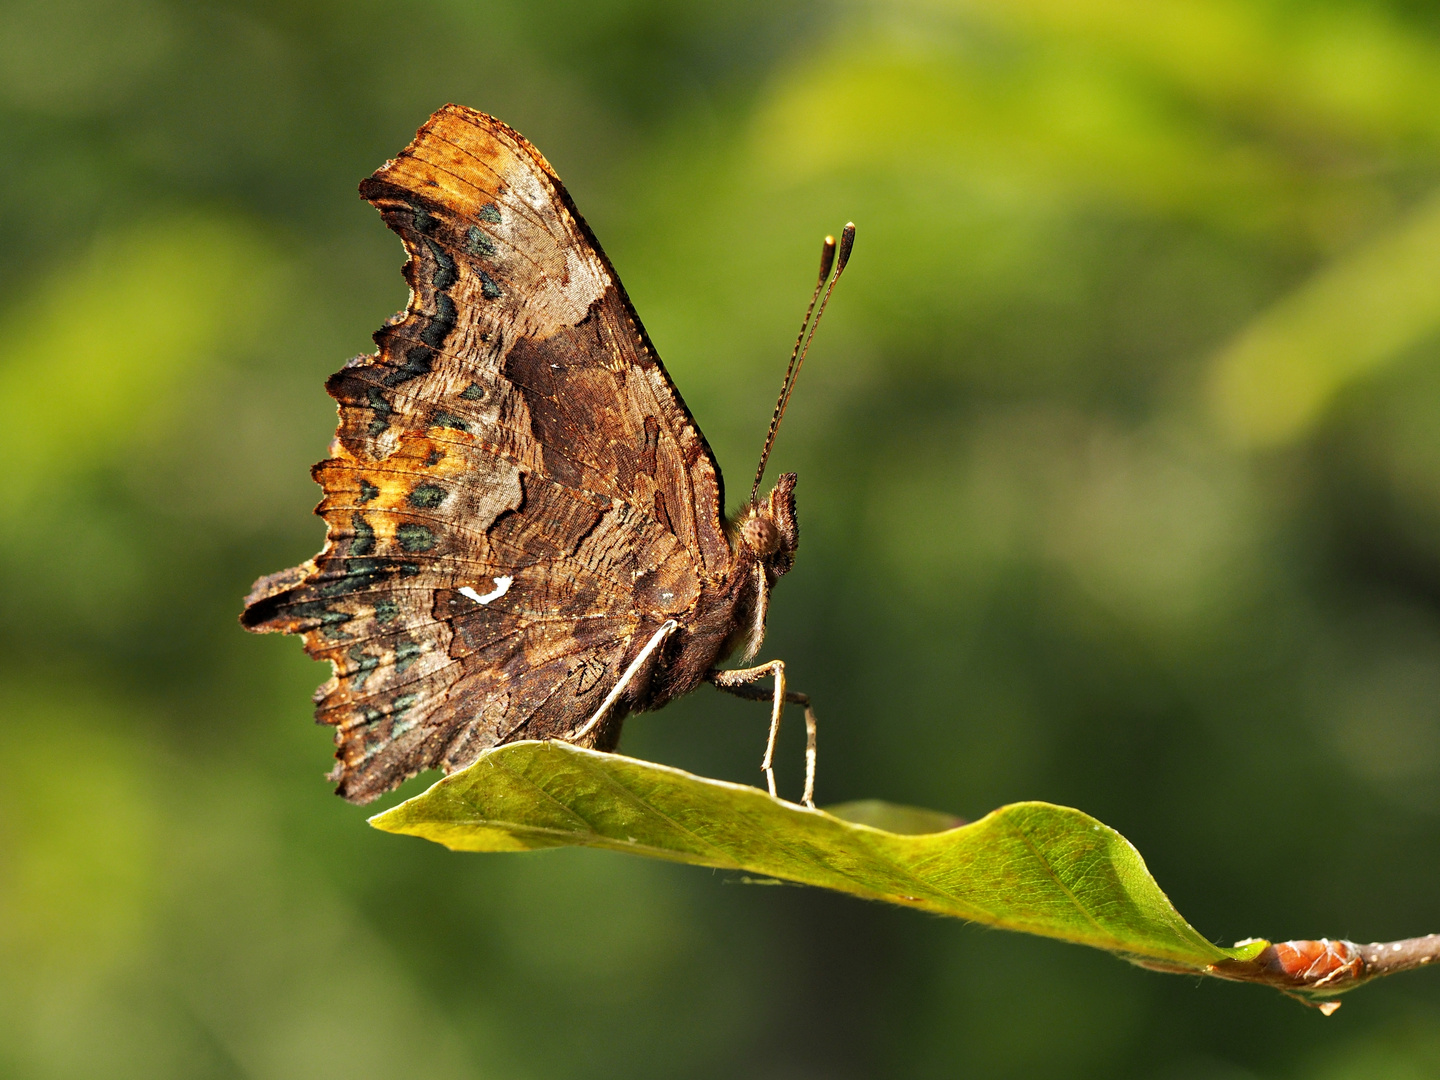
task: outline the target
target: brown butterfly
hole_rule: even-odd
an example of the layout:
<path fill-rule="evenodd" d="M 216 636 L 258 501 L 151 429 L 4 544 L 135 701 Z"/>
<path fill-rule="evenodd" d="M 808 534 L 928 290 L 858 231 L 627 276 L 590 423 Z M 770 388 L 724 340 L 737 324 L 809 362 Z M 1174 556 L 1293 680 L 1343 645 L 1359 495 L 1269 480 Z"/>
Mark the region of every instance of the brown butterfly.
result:
<path fill-rule="evenodd" d="M 247 599 L 241 623 L 250 630 L 301 634 L 309 655 L 331 661 L 334 675 L 316 693 L 318 720 L 336 728 L 338 794 L 356 803 L 368 802 L 426 768 L 463 768 L 489 747 L 520 739 L 563 739 L 602 750 L 614 749 L 626 714 L 656 709 L 707 681 L 739 696 L 772 702 L 772 722 L 762 767 L 774 795 L 773 752 L 783 704 L 804 705 L 808 732 L 805 803 L 813 805 L 816 722 L 807 697 L 787 689 L 782 661 L 724 672 L 715 666 L 738 649 L 747 663 L 762 642 L 770 589 L 791 567 L 798 541 L 793 474 L 783 474 L 765 499 L 757 498 L 768 452 L 805 352 L 797 340 L 748 503 L 732 521 L 723 520 L 723 480 L 712 453 L 660 361 L 607 258 L 549 164 L 522 136 L 488 115 L 451 104 L 434 113 L 403 153 L 361 184 L 360 191 L 404 242 L 410 304 L 374 335 L 379 352 L 354 358 L 326 384 L 340 408 L 330 458 L 314 466 L 328 535 L 322 552 L 303 565 L 258 580 Z M 829 237 L 801 341 L 825 281 L 838 281 L 854 237 L 847 225 L 838 251 Z M 769 674 L 773 692 L 750 685 Z"/>

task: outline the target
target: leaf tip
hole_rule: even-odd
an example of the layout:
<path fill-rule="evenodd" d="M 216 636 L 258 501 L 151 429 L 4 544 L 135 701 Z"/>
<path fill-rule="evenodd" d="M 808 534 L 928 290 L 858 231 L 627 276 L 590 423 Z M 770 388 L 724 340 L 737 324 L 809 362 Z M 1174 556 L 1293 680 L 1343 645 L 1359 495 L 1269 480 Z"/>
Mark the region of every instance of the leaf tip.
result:
<path fill-rule="evenodd" d="M 367 823 L 372 827 L 382 831 L 393 831 L 389 826 L 387 819 L 391 812 L 388 810 L 372 815 L 366 819 Z"/>

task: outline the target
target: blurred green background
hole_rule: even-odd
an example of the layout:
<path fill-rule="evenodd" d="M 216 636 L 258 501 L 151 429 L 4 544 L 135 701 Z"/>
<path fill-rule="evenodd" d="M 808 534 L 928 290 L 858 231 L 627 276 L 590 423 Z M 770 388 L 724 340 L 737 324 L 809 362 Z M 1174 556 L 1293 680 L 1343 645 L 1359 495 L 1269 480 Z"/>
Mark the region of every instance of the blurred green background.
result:
<path fill-rule="evenodd" d="M 1038 797 L 1084 808 L 1131 837 L 1182 912 L 1214 939 L 1333 935 L 1368 941 L 1440 929 L 1440 10 L 1420 0 L 1089 0 L 613 2 L 6 0 L 0 6 L 0 400 L 8 459 L 0 470 L 0 1075 L 20 1077 L 887 1077 L 1404 1078 L 1440 1075 L 1440 979 L 1416 973 L 1361 991 L 1330 1021 L 1269 991 L 1140 972 L 1102 954 L 822 894 L 594 852 L 468 857 L 366 828 L 363 812 L 328 794 L 329 735 L 310 723 L 309 693 L 324 675 L 294 640 L 245 636 L 235 618 L 252 579 L 309 557 L 323 537 L 307 467 L 323 455 L 335 419 L 321 384 L 405 298 L 399 246 L 354 189 L 447 100 L 494 112 L 543 149 L 591 221 L 741 498 L 826 232 L 855 219 L 860 241 L 781 434 L 774 465 L 800 472 L 801 557 L 776 594 L 767 646 L 820 710 L 820 801 L 876 796 L 976 816 L 1005 801 Z M 757 783 L 765 710 L 704 691 L 627 727 L 627 753 Z M 799 792 L 799 718 L 785 741 L 781 790 Z"/>

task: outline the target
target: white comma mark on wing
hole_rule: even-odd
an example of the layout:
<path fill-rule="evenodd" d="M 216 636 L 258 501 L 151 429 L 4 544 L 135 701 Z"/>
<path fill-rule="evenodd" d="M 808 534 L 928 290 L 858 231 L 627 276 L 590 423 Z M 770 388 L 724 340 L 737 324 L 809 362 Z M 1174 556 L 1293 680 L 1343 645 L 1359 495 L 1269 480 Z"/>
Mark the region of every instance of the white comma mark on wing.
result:
<path fill-rule="evenodd" d="M 513 582 L 513 578 L 509 576 L 492 577 L 496 587 L 488 593 L 481 595 L 473 588 L 469 586 L 463 586 L 457 591 L 480 605 L 487 605 L 506 594 Z"/>

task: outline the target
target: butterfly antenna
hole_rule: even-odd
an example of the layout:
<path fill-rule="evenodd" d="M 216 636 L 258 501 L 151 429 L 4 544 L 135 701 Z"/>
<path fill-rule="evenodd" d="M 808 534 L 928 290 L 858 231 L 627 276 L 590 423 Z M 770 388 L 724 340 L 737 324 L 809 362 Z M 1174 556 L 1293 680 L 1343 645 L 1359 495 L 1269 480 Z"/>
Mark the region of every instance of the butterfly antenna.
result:
<path fill-rule="evenodd" d="M 796 370 L 798 359 L 812 315 L 834 265 L 836 253 L 836 242 L 833 236 L 827 235 L 824 239 L 818 279 L 799 331 L 770 423 L 749 501 L 753 504 L 756 500 L 771 449 Z"/>
<path fill-rule="evenodd" d="M 833 236 L 825 236 L 818 279 L 793 349 L 779 396 L 772 416 L 752 488 L 750 503 L 755 503 L 779 425 L 786 409 L 795 382 L 830 296 L 848 261 L 855 239 L 855 227 L 853 223 L 846 223 L 838 247 Z M 816 313 L 817 300 L 820 308 Z"/>

